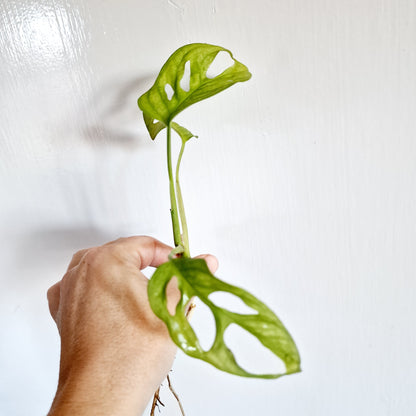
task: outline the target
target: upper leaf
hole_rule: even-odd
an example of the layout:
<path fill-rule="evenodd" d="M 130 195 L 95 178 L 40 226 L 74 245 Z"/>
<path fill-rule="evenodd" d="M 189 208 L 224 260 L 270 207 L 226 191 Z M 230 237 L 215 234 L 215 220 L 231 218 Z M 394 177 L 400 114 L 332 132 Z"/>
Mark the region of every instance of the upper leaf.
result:
<path fill-rule="evenodd" d="M 221 281 L 211 274 L 204 259 L 177 258 L 165 263 L 158 267 L 149 282 L 148 291 L 150 305 L 155 314 L 166 323 L 172 340 L 188 355 L 208 362 L 221 370 L 234 374 L 247 377 L 266 378 L 277 378 L 286 374 L 292 374 L 300 371 L 300 358 L 294 341 L 277 316 L 263 303 L 245 290 Z M 286 373 L 272 374 L 251 374 L 239 366 L 233 354 L 224 342 L 224 332 L 231 323 L 237 324 L 258 339 L 262 344 L 283 361 L 286 367 Z M 214 316 L 216 325 L 216 335 L 212 347 L 207 351 L 203 350 L 196 335 L 186 317 L 186 308 L 193 296 L 199 297 L 211 310 Z M 250 315 L 235 313 L 216 305 L 208 298 L 210 294 L 217 291 L 228 292 L 238 297 L 248 306 L 258 312 Z M 167 307 L 166 286 L 175 275 L 177 279 L 181 297 L 173 317 L 169 312 Z"/>
<path fill-rule="evenodd" d="M 190 105 L 214 95 L 237 83 L 250 79 L 251 75 L 246 66 L 234 59 L 232 53 L 228 50 L 219 46 L 200 43 L 194 43 L 182 47 L 173 53 L 162 68 L 153 86 L 139 98 L 138 105 L 143 112 L 146 125 L 153 140 L 160 131 L 167 126 L 175 116 Z M 207 78 L 207 71 L 217 54 L 222 51 L 227 52 L 235 63 L 213 78 Z M 185 67 L 188 60 L 190 64 L 189 88 L 183 89 L 181 85 L 181 81 L 185 73 Z M 168 97 L 167 89 L 174 93 Z"/>

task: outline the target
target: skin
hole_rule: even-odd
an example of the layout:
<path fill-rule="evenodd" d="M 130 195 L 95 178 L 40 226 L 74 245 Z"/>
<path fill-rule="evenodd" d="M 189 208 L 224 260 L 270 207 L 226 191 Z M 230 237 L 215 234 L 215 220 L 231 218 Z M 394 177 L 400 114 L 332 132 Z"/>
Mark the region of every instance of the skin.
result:
<path fill-rule="evenodd" d="M 168 260 L 168 256 L 172 248 L 150 237 L 139 236 L 119 239 L 101 246 L 79 251 L 73 257 L 63 278 L 49 289 L 47 294 L 51 316 L 56 322 L 61 339 L 60 369 L 58 387 L 49 416 L 83 415 L 111 415 L 136 416 L 142 414 L 148 402 L 171 369 L 177 348 L 170 339 L 165 324 L 154 315 L 148 303 L 147 292 L 148 278 L 140 271 L 149 266 L 156 267 Z M 173 283 L 168 288 L 169 309 L 174 307 L 179 299 L 179 291 Z M 216 272 L 217 259 L 210 255 L 202 255 L 211 271 Z"/>

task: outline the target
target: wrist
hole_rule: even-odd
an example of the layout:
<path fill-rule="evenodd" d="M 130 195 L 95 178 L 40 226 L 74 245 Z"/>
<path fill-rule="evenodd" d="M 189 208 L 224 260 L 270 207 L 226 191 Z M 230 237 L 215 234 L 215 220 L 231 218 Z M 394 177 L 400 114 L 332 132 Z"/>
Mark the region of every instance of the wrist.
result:
<path fill-rule="evenodd" d="M 121 364 L 119 368 L 114 368 L 104 367 L 98 368 L 99 364 L 81 364 L 77 363 L 67 372 L 61 372 L 56 395 L 50 411 L 49 416 L 53 416 L 57 415 L 62 416 L 70 415 L 85 416 L 94 414 L 100 416 L 117 414 L 137 416 L 138 412 L 147 405 L 141 401 L 140 386 L 140 377 L 130 365 L 129 371 L 125 371 L 127 366 Z"/>
<path fill-rule="evenodd" d="M 119 414 L 125 416 L 136 416 L 142 413 L 154 393 L 168 373 L 171 368 L 176 348 L 171 342 L 167 344 L 162 342 L 154 343 L 153 347 L 143 348 L 146 343 L 142 344 L 135 342 L 131 348 L 127 342 L 115 350 L 107 345 L 87 353 L 77 354 L 72 354 L 61 356 L 61 366 L 57 392 L 48 416 L 63 416 L 70 415 L 85 416 L 93 414 L 102 416 Z"/>

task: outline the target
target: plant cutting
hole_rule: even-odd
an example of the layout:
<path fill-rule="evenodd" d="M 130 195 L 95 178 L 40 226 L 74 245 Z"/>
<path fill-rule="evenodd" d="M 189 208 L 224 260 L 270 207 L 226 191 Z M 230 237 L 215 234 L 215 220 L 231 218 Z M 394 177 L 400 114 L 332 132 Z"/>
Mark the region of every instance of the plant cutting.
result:
<path fill-rule="evenodd" d="M 235 59 L 230 51 L 219 46 L 198 43 L 182 46 L 172 54 L 162 68 L 153 86 L 139 98 L 138 105 L 143 113 L 144 122 L 153 141 L 159 133 L 166 129 L 167 156 L 167 164 L 174 248 L 169 257 L 169 261 L 158 267 L 148 283 L 148 294 L 150 305 L 153 311 L 166 325 L 173 342 L 187 355 L 207 362 L 220 370 L 239 376 L 256 378 L 273 379 L 300 371 L 300 357 L 296 346 L 291 336 L 280 320 L 270 308 L 250 293 L 243 289 L 218 279 L 210 272 L 204 260 L 191 258 L 187 225 L 181 187 L 179 179 L 180 166 L 186 145 L 195 135 L 186 128 L 173 121 L 177 115 L 191 105 L 210 97 L 240 82 L 247 81 L 252 77 L 247 67 Z M 252 373 L 241 367 L 232 352 L 225 343 L 224 336 L 226 330 L 232 324 L 236 324 L 255 337 L 269 350 L 283 361 L 286 371 L 281 373 Z M 202 348 L 197 336 L 187 318 L 187 310 L 193 297 L 199 298 L 211 311 L 215 320 L 216 332 L 212 346 L 208 349 Z M 209 298 L 214 292 L 226 292 L 239 298 L 254 311 L 249 314 L 236 313 L 219 306 Z M 166 286 L 175 276 L 181 296 L 174 313 L 170 313 L 167 306 Z M 212 78 L 208 72 L 211 65 L 220 52 L 229 54 L 233 64 Z M 173 130 L 180 137 L 181 145 L 175 167 L 172 163 L 172 134 Z"/>

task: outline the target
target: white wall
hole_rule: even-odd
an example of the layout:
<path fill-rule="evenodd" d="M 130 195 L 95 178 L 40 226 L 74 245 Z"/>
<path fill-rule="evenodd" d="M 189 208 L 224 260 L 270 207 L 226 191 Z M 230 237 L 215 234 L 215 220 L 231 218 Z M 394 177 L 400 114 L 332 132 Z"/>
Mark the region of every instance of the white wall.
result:
<path fill-rule="evenodd" d="M 135 99 L 148 88 L 168 55 L 184 43 L 205 42 L 226 46 L 251 69 L 253 79 L 185 112 L 180 118 L 200 138 L 188 148 L 183 164 L 183 185 L 193 253 L 212 252 L 220 258 L 219 277 L 252 290 L 275 310 L 293 334 L 303 358 L 303 373 L 275 381 L 246 380 L 221 373 L 179 353 L 173 378 L 188 415 L 280 415 L 307 416 L 414 415 L 416 411 L 415 319 L 416 167 L 415 121 L 416 99 L 416 3 L 411 0 L 314 0 L 267 1 L 207 0 L 127 1 L 93 0 L 17 0 L 0 2 L 1 261 L 0 324 L 0 414 L 10 416 L 46 414 L 57 382 L 59 339 L 47 309 L 46 289 L 61 277 L 73 251 L 124 235 L 150 234 L 169 243 L 171 239 L 163 137 L 153 143 L 147 136 Z M 162 415 L 179 415 L 173 400 L 164 392 L 167 408 Z"/>

